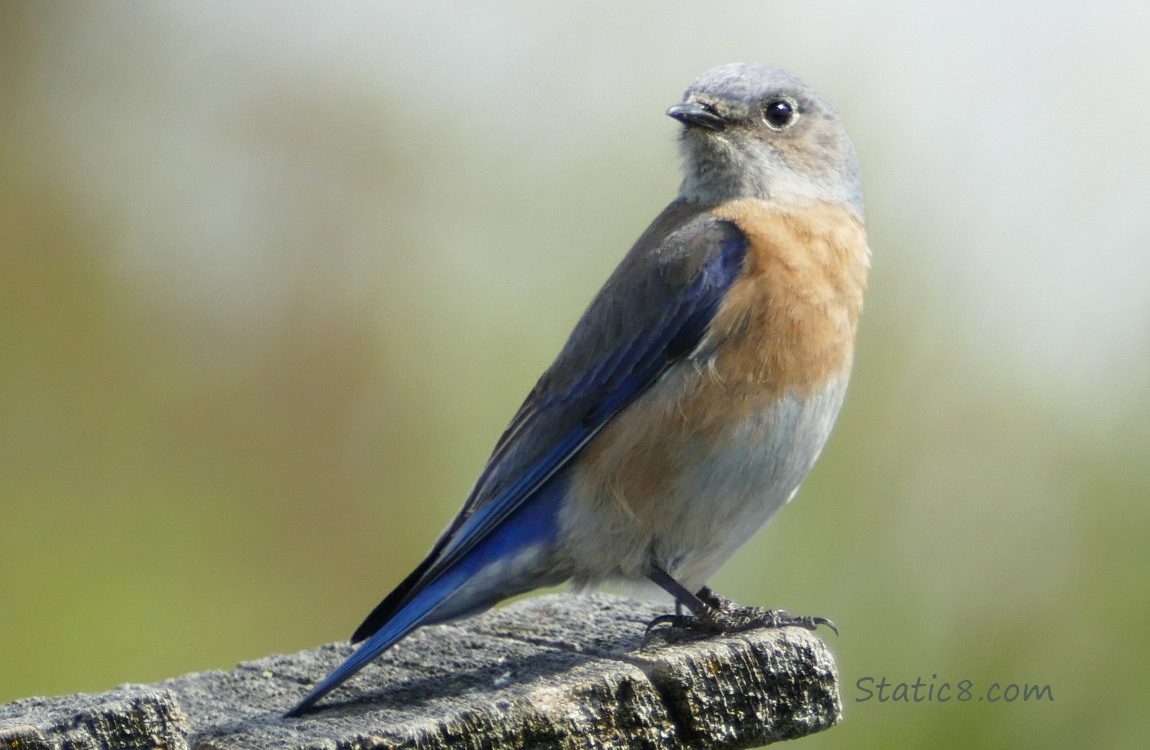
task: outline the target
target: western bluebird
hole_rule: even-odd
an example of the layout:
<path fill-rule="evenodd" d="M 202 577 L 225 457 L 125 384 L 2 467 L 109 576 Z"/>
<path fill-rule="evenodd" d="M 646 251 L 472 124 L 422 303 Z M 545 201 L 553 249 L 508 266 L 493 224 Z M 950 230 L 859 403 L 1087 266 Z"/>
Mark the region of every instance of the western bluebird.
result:
<path fill-rule="evenodd" d="M 795 493 L 821 451 L 845 396 L 869 264 L 859 166 L 854 149 L 833 107 L 806 84 L 778 69 L 760 64 L 728 64 L 705 72 L 666 113 L 683 124 L 680 141 L 685 173 L 678 196 L 644 232 L 589 306 L 552 366 L 544 373 L 498 442 L 467 501 L 421 564 L 370 614 L 351 639 L 363 644 L 288 714 L 298 715 L 417 627 L 467 616 L 514 595 L 568 580 L 580 589 L 609 581 L 654 581 L 694 615 L 655 620 L 722 631 L 758 625 L 814 627 L 828 620 L 737 606 L 704 587 L 709 577 Z"/>

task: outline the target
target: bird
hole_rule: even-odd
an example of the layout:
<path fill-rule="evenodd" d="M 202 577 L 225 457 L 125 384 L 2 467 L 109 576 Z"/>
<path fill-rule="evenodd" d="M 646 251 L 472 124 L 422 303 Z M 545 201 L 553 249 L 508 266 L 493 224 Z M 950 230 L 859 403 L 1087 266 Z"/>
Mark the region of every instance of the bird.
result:
<path fill-rule="evenodd" d="M 732 63 L 706 70 L 665 113 L 678 122 L 684 175 L 677 195 L 644 231 L 586 309 L 552 365 L 544 372 L 497 442 L 466 501 L 421 563 L 371 612 L 350 639 L 360 646 L 286 714 L 296 718 L 418 627 L 468 617 L 512 596 L 568 581 L 578 591 L 613 582 L 655 584 L 674 597 L 676 614 L 657 618 L 650 627 L 697 627 L 709 632 L 792 625 L 814 629 L 830 620 L 738 605 L 710 590 L 706 582 L 730 556 L 794 496 L 824 447 L 845 397 L 870 263 L 859 162 L 839 115 L 830 103 L 804 82 L 781 69 L 760 63 Z"/>

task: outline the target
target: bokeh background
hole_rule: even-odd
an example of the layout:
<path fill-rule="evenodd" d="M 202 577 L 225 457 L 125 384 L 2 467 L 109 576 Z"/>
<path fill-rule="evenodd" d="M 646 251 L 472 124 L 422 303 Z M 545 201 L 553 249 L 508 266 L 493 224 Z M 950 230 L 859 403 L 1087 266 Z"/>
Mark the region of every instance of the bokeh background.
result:
<path fill-rule="evenodd" d="M 803 747 L 1140 746 L 1149 734 L 1150 451 L 1150 98 L 1149 9 L 1132 3 L 1008 1 L 519 3 L 1 3 L 0 27 L 0 701 L 144 682 L 343 638 L 418 560 L 462 500 L 498 434 L 615 262 L 678 187 L 675 124 L 662 113 L 704 68 L 737 59 L 774 62 L 805 78 L 839 106 L 863 160 L 874 266 L 852 391 L 835 435 L 799 498 L 724 569 L 713 584 L 735 598 L 834 618 L 846 722 Z M 864 679 L 1051 685 L 1054 702 L 858 703 Z"/>

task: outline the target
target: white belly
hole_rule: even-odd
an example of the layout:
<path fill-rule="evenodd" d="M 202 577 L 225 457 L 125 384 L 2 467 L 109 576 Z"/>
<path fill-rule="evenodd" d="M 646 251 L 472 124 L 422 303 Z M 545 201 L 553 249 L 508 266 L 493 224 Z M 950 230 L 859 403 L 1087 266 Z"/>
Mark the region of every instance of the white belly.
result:
<path fill-rule="evenodd" d="M 626 498 L 603 498 L 602 483 L 575 473 L 568 498 L 560 512 L 561 539 L 576 585 L 593 585 L 615 578 L 637 580 L 645 578 L 650 562 L 659 564 L 690 590 L 701 588 L 720 566 L 794 495 L 824 446 L 842 402 L 846 385 L 845 375 L 820 393 L 801 399 L 786 396 L 767 409 L 753 414 L 702 449 L 688 451 L 691 456 L 672 468 L 673 479 L 662 487 L 658 497 L 645 499 L 642 513 L 629 508 Z"/>

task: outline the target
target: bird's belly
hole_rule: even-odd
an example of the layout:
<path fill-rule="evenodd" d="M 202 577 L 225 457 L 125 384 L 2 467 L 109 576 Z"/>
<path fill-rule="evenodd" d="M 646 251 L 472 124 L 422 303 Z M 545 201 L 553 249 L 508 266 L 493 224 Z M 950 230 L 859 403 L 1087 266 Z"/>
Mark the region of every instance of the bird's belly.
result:
<path fill-rule="evenodd" d="M 570 493 L 560 513 L 562 547 L 579 551 L 578 559 L 568 560 L 576 584 L 592 585 L 611 578 L 643 579 L 651 562 L 661 565 L 692 591 L 698 588 L 795 493 L 824 446 L 842 402 L 847 379 L 845 373 L 817 391 L 799 396 L 786 394 L 749 408 L 729 422 L 711 420 L 694 430 L 689 418 L 683 423 L 684 410 L 671 411 L 662 424 L 648 417 L 638 420 L 651 429 L 628 432 L 625 423 L 574 470 Z"/>

